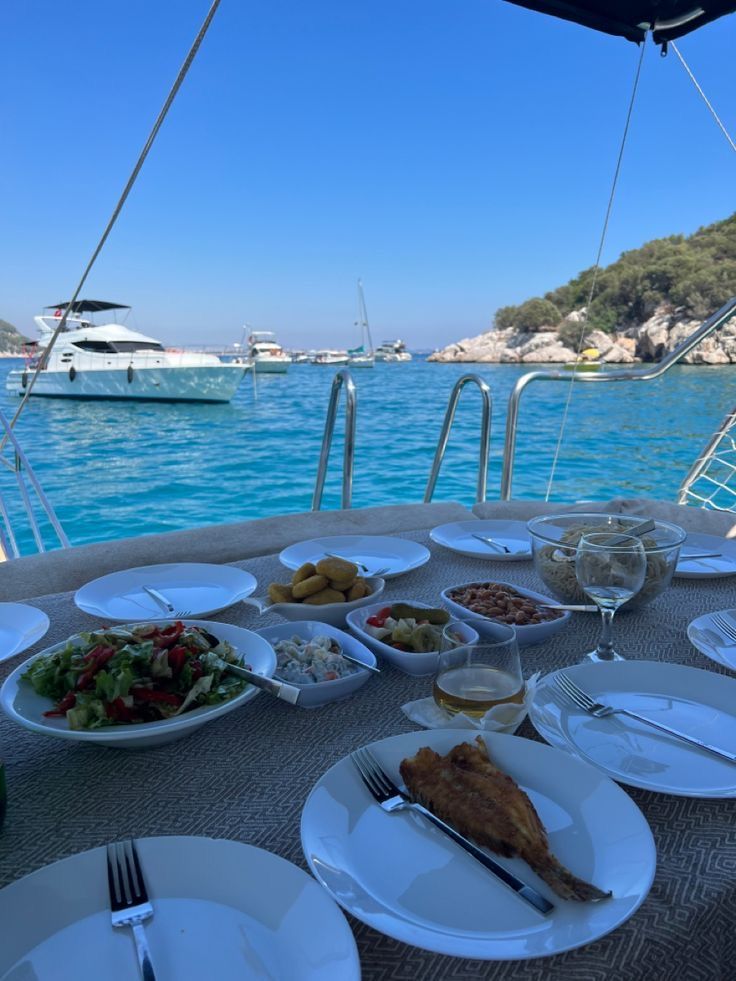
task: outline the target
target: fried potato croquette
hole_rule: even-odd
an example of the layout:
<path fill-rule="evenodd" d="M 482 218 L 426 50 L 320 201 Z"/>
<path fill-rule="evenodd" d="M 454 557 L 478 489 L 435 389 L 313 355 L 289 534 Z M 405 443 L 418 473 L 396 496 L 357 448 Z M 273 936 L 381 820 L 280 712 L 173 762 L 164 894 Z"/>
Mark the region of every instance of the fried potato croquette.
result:
<path fill-rule="evenodd" d="M 314 575 L 297 583 L 292 586 L 292 592 L 295 599 L 300 600 L 319 592 L 329 585 L 327 578 L 321 575 Z"/>
<path fill-rule="evenodd" d="M 330 587 L 342 592 L 346 592 L 350 590 L 356 581 L 356 577 L 354 576 L 348 579 L 330 580 Z"/>
<path fill-rule="evenodd" d="M 345 595 L 341 592 L 328 587 L 306 597 L 303 603 L 311 605 L 322 605 L 345 602 Z"/>
<path fill-rule="evenodd" d="M 370 589 L 365 580 L 359 577 L 347 593 L 347 600 L 350 602 L 367 597 L 370 593 Z"/>
<path fill-rule="evenodd" d="M 353 563 L 343 559 L 339 558 L 328 557 L 320 560 L 316 565 L 316 569 L 317 573 L 324 576 L 331 581 L 354 580 L 358 573 L 358 567 Z"/>
<path fill-rule="evenodd" d="M 268 587 L 268 596 L 272 603 L 288 603 L 293 602 L 293 595 L 291 586 L 277 583 L 271 583 Z"/>
<path fill-rule="evenodd" d="M 314 576 L 317 574 L 315 566 L 310 561 L 300 566 L 294 573 L 292 579 L 292 586 L 294 586 L 305 580 Z"/>

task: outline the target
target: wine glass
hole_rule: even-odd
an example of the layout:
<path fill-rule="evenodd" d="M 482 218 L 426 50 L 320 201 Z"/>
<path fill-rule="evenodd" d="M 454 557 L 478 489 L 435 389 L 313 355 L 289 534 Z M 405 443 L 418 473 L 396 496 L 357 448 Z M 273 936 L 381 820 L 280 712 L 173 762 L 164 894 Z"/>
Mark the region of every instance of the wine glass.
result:
<path fill-rule="evenodd" d="M 646 575 L 647 556 L 640 538 L 614 533 L 592 533 L 582 536 L 578 544 L 575 565 L 576 576 L 579 585 L 601 610 L 602 618 L 602 633 L 596 649 L 586 655 L 593 661 L 611 661 L 624 659 L 615 651 L 612 640 L 612 623 L 615 612 L 641 589 Z"/>
<path fill-rule="evenodd" d="M 471 717 L 479 718 L 496 705 L 506 702 L 522 703 L 524 698 L 524 686 L 515 631 L 509 625 L 484 622 L 478 619 L 463 621 L 452 621 L 445 626 L 442 634 L 437 670 L 433 684 L 433 699 L 440 708 L 453 715 L 461 712 Z"/>

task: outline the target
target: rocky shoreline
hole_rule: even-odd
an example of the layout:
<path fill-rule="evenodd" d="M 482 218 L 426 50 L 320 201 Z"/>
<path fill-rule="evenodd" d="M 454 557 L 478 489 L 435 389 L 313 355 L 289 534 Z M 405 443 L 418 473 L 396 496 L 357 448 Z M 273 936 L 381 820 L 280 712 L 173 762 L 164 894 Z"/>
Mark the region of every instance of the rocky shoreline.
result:
<path fill-rule="evenodd" d="M 433 353 L 427 360 L 434 362 L 467 362 L 540 364 L 554 364 L 575 362 L 576 351 L 562 342 L 558 328 L 542 328 L 534 332 L 521 332 L 514 329 L 492 330 L 475 337 L 461 340 Z M 582 348 L 597 348 L 602 362 L 615 365 L 658 361 L 693 333 L 702 321 L 683 318 L 681 312 L 665 306 L 658 308 L 650 319 L 641 325 L 610 334 L 595 329 L 587 333 Z M 714 365 L 736 363 L 736 320 L 732 320 L 713 335 L 704 340 L 681 361 L 686 364 L 709 364 Z M 584 309 L 568 315 L 559 327 L 567 326 L 566 335 L 574 334 L 573 326 L 583 322 Z"/>

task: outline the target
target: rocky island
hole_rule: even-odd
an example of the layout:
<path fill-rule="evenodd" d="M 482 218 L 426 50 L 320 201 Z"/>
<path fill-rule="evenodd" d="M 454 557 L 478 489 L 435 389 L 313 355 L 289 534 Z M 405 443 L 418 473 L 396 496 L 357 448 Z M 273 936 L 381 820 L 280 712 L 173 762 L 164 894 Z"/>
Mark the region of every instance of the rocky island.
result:
<path fill-rule="evenodd" d="M 657 361 L 684 340 L 702 321 L 736 294 L 736 213 L 729 218 L 706 227 L 687 237 L 679 235 L 652 241 L 637 249 L 625 253 L 615 262 L 599 271 L 594 299 L 586 312 L 593 270 L 587 269 L 564 286 L 516 306 L 501 307 L 496 313 L 493 326 L 488 332 L 456 342 L 429 356 L 429 362 L 574 363 L 579 350 L 594 348 L 608 365 Z M 736 318 L 682 359 L 686 364 L 736 364 Z"/>
<path fill-rule="evenodd" d="M 0 319 L 0 358 L 17 357 L 21 355 L 23 351 L 23 346 L 28 343 L 28 339 L 19 333 L 15 327 L 5 320 Z"/>

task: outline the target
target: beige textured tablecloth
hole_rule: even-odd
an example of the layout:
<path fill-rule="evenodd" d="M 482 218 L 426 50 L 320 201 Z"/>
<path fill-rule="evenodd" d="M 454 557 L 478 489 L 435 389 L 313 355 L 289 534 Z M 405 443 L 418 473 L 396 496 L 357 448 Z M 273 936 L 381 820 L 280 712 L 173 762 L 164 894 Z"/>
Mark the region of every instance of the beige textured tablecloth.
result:
<path fill-rule="evenodd" d="M 32 734 L 0 718 L 0 754 L 5 760 L 9 790 L 8 812 L 0 838 L 0 887 L 49 862 L 120 837 L 171 834 L 228 837 L 266 848 L 305 868 L 298 837 L 301 806 L 314 783 L 333 763 L 366 742 L 415 728 L 399 710 L 402 703 L 429 693 L 429 679 L 412 679 L 385 665 L 381 677 L 371 679 L 353 698 L 312 711 L 296 709 L 261 694 L 245 708 L 210 724 L 182 741 L 147 751 L 124 751 L 74 744 Z M 525 962 L 484 962 L 439 956 L 392 940 L 350 918 L 366 981 L 433 981 L 475 978 L 566 981 L 680 979 L 710 981 L 734 977 L 736 961 L 736 828 L 734 801 L 692 800 L 626 788 L 650 822 L 658 852 L 657 874 L 649 897 L 633 918 L 606 937 L 582 949 L 553 957 Z M 679 580 L 650 607 L 617 618 L 616 636 L 628 657 L 667 660 L 728 674 L 692 648 L 684 633 L 689 620 L 702 612 L 736 606 L 735 579 Z M 405 535 L 430 546 L 433 558 L 425 567 L 387 583 L 386 599 L 418 599 L 437 603 L 440 588 L 486 576 L 542 589 L 530 561 L 512 564 L 463 558 L 429 542 L 426 532 Z M 575 664 L 598 638 L 598 617 L 580 614 L 549 643 L 522 651 L 525 674 Z M 40 647 L 57 641 L 94 622 L 74 607 L 71 592 L 42 597 L 33 602 L 48 613 L 53 625 Z M 270 580 L 286 577 L 275 555 L 236 563 L 256 575 L 262 592 Z M 254 629 L 278 620 L 241 605 L 216 618 Z M 2 678 L 32 651 L 0 666 Z M 537 739 L 528 721 L 518 734 Z"/>

